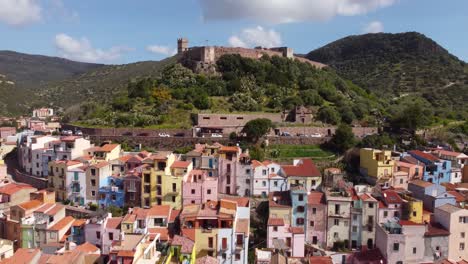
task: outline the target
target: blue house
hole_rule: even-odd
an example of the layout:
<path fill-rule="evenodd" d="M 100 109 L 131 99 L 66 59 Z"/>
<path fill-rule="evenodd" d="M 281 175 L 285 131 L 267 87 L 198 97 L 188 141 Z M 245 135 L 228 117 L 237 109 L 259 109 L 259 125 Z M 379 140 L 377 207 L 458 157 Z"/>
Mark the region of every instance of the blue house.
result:
<path fill-rule="evenodd" d="M 298 185 L 300 186 L 295 186 L 291 187 L 290 191 L 292 208 L 292 221 L 291 226 L 297 227 L 301 227 L 305 229 L 305 224 L 307 204 L 307 192 L 305 188 L 305 187 Z"/>
<path fill-rule="evenodd" d="M 408 186 L 408 190 L 412 193 L 414 197 L 423 201 L 424 209 L 433 212 L 435 208 L 439 207 L 445 204 L 449 204 L 456 205 L 456 200 L 455 196 L 447 192 L 445 187 L 441 185 L 423 181 L 419 180 L 411 181 Z"/>
<path fill-rule="evenodd" d="M 429 153 L 426 153 L 418 150 L 414 150 L 409 152 L 410 155 L 425 165 L 423 176 L 423 180 L 429 182 L 438 184 L 448 182 L 450 182 L 451 172 L 451 161 L 443 160 Z"/>
<path fill-rule="evenodd" d="M 85 234 L 84 230 L 86 222 L 86 220 L 82 219 L 78 219 L 74 221 L 71 228 L 71 232 L 67 239 L 68 241 L 73 242 L 78 245 L 80 245 L 84 243 L 85 241 Z"/>
<path fill-rule="evenodd" d="M 99 188 L 99 199 L 98 203 L 102 209 L 112 205 L 118 207 L 124 207 L 125 197 L 123 185 L 123 179 L 119 177 L 109 176 L 107 179 L 107 185 Z"/>

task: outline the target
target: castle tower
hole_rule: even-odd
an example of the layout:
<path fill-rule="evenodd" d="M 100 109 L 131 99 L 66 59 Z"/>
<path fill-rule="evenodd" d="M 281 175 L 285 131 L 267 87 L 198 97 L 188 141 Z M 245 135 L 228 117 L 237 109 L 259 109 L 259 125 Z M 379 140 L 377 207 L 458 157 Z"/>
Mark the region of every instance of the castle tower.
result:
<path fill-rule="evenodd" d="M 184 52 L 188 50 L 188 39 L 184 38 L 178 38 L 177 41 L 177 53 L 179 54 Z"/>

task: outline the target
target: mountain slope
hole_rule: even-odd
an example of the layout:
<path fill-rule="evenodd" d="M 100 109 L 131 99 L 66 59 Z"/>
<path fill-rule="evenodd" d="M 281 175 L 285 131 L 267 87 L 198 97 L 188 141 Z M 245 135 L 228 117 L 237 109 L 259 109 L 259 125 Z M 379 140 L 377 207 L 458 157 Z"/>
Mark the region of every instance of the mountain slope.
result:
<path fill-rule="evenodd" d="M 382 33 L 351 36 L 338 40 L 307 54 L 307 58 L 328 64 L 335 69 L 339 75 L 370 91 L 387 98 L 412 96 L 425 99 L 434 106 L 451 112 L 457 108 L 466 110 L 466 106 L 468 90 L 468 65 L 451 54 L 435 42 L 422 34 L 414 32 L 407 33 L 392 34 Z"/>
<path fill-rule="evenodd" d="M 107 102 L 113 99 L 113 95 L 118 94 L 123 91 L 131 80 L 137 80 L 149 77 L 158 77 L 160 72 L 163 68 L 176 62 L 176 57 L 172 57 L 161 61 L 147 61 L 121 65 L 104 66 L 94 70 L 89 71 L 76 77 L 61 81 L 49 83 L 38 90 L 38 97 L 41 102 L 46 102 L 55 106 L 66 108 L 87 101 L 92 101 Z"/>
<path fill-rule="evenodd" d="M 64 80 L 84 73 L 88 71 L 102 67 L 103 65 L 97 64 L 77 62 L 55 57 L 51 57 L 39 55 L 32 55 L 9 51 L 0 51 L 0 75 L 5 82 L 0 83 L 0 92 L 4 95 L 0 97 L 0 113 L 4 114 L 11 113 L 21 113 L 27 110 L 36 103 L 42 103 L 37 101 L 36 92 L 39 87 L 53 81 Z"/>
<path fill-rule="evenodd" d="M 385 33 L 351 36 L 338 40 L 307 54 L 307 58 L 326 63 L 330 65 L 346 78 L 350 79 L 365 88 L 380 93 L 390 92 L 397 93 L 423 91 L 428 88 L 441 88 L 453 82 L 457 83 L 465 80 L 466 75 L 464 71 L 465 63 L 451 54 L 432 40 L 419 33 L 409 32 L 408 33 L 390 34 Z"/>

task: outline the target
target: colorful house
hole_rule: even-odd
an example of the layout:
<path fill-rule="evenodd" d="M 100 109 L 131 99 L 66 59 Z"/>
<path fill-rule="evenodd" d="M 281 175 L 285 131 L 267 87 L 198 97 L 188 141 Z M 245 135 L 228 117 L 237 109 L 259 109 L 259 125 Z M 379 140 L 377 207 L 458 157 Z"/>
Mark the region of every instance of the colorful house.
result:
<path fill-rule="evenodd" d="M 205 203 L 209 201 L 214 201 L 218 200 L 218 177 L 208 177 L 206 172 L 202 170 L 195 169 L 186 174 L 183 180 L 182 189 L 182 193 L 183 205 L 192 204 L 201 204 Z"/>
<path fill-rule="evenodd" d="M 468 260 L 468 249 L 467 251 L 468 239 L 467 231 L 468 223 L 468 210 L 457 207 L 449 204 L 446 204 L 439 207 L 435 208 L 434 215 L 434 220 L 439 223 L 447 230 L 450 232 L 448 244 L 448 259 L 456 261 Z"/>
<path fill-rule="evenodd" d="M 380 224 L 385 223 L 395 218 L 401 218 L 403 210 L 403 200 L 398 194 L 398 193 L 392 190 L 388 190 L 383 192 L 381 197 L 380 197 L 378 213 L 378 223 Z"/>
<path fill-rule="evenodd" d="M 89 203 L 97 203 L 99 199 L 98 191 L 100 187 L 108 185 L 107 179 L 111 174 L 111 170 L 109 162 L 105 161 L 99 161 L 90 165 L 86 169 L 86 184 L 85 182 L 86 190 L 86 198 L 85 200 Z"/>
<path fill-rule="evenodd" d="M 384 151 L 375 149 L 367 148 L 360 148 L 360 170 L 361 174 L 367 177 L 378 179 L 384 177 L 391 177 L 394 169 L 395 161 L 391 157 L 391 151 Z"/>
<path fill-rule="evenodd" d="M 101 208 L 105 208 L 109 206 L 123 207 L 125 202 L 124 195 L 125 197 L 123 182 L 123 178 L 112 176 L 107 177 L 107 184 L 99 188 L 99 193 L 98 191 L 99 199 L 98 204 Z"/>
<path fill-rule="evenodd" d="M 441 159 L 429 153 L 417 150 L 407 152 L 410 155 L 425 165 L 425 168 L 422 179 L 429 182 L 434 183 L 438 183 L 438 184 L 446 182 L 450 182 L 451 172 L 451 162 L 446 160 Z"/>
<path fill-rule="evenodd" d="M 455 196 L 447 192 L 445 187 L 439 184 L 435 184 L 419 180 L 417 180 L 409 183 L 408 189 L 412 194 L 415 197 L 423 201 L 424 209 L 434 213 L 434 209 L 445 204 L 449 204 L 456 205 L 456 200 Z"/>
<path fill-rule="evenodd" d="M 292 165 L 283 165 L 281 170 L 281 174 L 287 177 L 288 189 L 292 186 L 296 186 L 300 185 L 304 187 L 306 191 L 310 191 L 317 190 L 321 186 L 322 180 L 322 176 L 321 174 L 311 159 L 301 159 L 297 160 L 294 160 Z"/>
<path fill-rule="evenodd" d="M 325 196 L 323 192 L 313 191 L 308 194 L 307 198 L 308 202 L 307 201 L 306 232 L 306 242 L 317 246 L 321 248 L 325 248 L 326 244 L 326 224 L 327 216 Z"/>
<path fill-rule="evenodd" d="M 160 151 L 143 160 L 144 165 L 149 163 L 150 167 L 144 168 L 142 174 L 142 178 L 141 191 L 142 195 L 141 204 L 142 207 L 150 207 L 153 205 L 163 205 L 163 198 L 165 204 L 170 203 L 168 204 L 177 203 L 177 198 L 181 192 L 182 179 L 180 182 L 179 192 L 177 186 L 178 178 L 172 179 L 171 170 L 171 165 L 176 161 L 176 157 L 173 153 Z"/>
<path fill-rule="evenodd" d="M 345 248 L 350 248 L 350 232 L 351 210 L 352 198 L 350 189 L 327 189 L 325 193 L 326 194 L 327 210 L 327 248 L 336 248 L 343 244 Z"/>
<path fill-rule="evenodd" d="M 176 260 L 179 263 L 194 264 L 196 260 L 196 253 L 195 242 L 188 238 L 183 236 L 175 235 L 171 242 L 170 251 L 169 257 L 170 255 L 170 257 L 168 261 L 172 261 L 172 258 Z"/>

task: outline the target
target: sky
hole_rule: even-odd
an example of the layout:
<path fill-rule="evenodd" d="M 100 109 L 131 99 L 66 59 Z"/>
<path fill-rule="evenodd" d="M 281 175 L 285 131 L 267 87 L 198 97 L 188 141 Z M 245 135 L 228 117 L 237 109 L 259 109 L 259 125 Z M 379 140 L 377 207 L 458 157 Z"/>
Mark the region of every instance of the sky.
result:
<path fill-rule="evenodd" d="M 450 52 L 464 61 L 468 61 L 468 0 L 451 0 L 447 1 L 433 0 L 78 0 L 0 0 L 0 50 L 11 50 L 27 53 L 61 57 L 79 61 L 112 64 L 120 64 L 146 60 L 160 60 L 175 53 L 177 37 L 189 38 L 189 46 L 211 45 L 252 47 L 257 46 L 271 47 L 276 46 L 285 46 L 292 47 L 296 53 L 306 53 L 338 39 L 351 35 L 382 32 L 395 33 L 413 31 L 422 33 L 436 41 Z"/>

